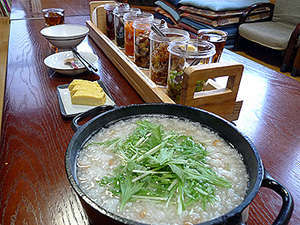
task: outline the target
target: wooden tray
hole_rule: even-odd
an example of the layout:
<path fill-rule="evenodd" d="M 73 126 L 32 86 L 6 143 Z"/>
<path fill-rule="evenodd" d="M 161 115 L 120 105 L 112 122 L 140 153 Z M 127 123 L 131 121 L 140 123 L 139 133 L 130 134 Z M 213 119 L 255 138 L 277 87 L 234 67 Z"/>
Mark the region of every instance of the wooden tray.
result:
<path fill-rule="evenodd" d="M 186 75 L 183 81 L 183 89 L 181 95 L 181 104 L 201 108 L 214 113 L 230 121 L 237 120 L 242 105 L 242 101 L 236 101 L 236 98 L 243 70 L 243 65 L 234 63 L 215 63 L 213 64 L 200 65 L 196 67 L 191 67 L 185 70 Z M 94 15 L 97 20 L 97 27 L 93 22 L 89 21 L 85 22 L 90 30 L 89 35 L 102 50 L 128 81 L 135 89 L 144 100 L 146 102 L 156 102 L 173 103 L 175 102 L 166 95 L 166 89 L 158 86 L 149 78 L 149 71 L 143 70 L 136 66 L 132 59 L 126 56 L 124 52 L 117 47 L 115 43 L 108 38 L 105 34 L 106 29 L 106 25 L 104 17 L 105 12 L 102 6 L 102 2 L 91 2 L 91 13 L 95 10 Z M 193 94 L 198 80 L 206 80 L 210 79 L 204 91 Z M 213 79 L 224 76 L 229 76 L 225 87 L 221 88 Z"/>

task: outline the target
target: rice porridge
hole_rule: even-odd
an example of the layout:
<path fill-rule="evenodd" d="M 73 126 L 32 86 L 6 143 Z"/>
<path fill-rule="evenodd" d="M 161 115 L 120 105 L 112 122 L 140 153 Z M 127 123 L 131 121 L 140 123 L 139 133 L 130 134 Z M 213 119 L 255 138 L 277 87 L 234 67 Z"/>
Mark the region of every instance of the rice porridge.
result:
<path fill-rule="evenodd" d="M 207 221 L 225 214 L 237 206 L 243 201 L 246 194 L 248 182 L 248 175 L 240 154 L 231 146 L 215 133 L 197 123 L 173 117 L 157 116 L 141 116 L 115 123 L 107 128 L 103 128 L 88 141 L 78 155 L 76 170 L 80 188 L 98 205 L 117 215 L 137 221 L 150 224 L 195 224 Z"/>

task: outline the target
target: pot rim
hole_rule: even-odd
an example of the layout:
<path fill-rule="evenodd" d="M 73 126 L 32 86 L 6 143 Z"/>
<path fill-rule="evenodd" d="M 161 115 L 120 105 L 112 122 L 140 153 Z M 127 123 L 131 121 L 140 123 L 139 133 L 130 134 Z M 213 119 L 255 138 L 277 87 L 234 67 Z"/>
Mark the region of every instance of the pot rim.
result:
<path fill-rule="evenodd" d="M 248 193 L 242 202 L 236 207 L 227 213 L 221 216 L 205 222 L 196 225 L 210 225 L 219 224 L 223 223 L 229 219 L 241 214 L 246 207 L 250 204 L 258 192 L 262 184 L 263 179 L 265 174 L 264 167 L 262 161 L 256 148 L 250 139 L 240 131 L 231 123 L 227 121 L 219 116 L 205 110 L 188 106 L 176 104 L 162 103 L 147 103 L 145 104 L 134 104 L 126 106 L 120 106 L 100 114 L 96 116 L 87 122 L 78 129 L 75 133 L 70 141 L 67 149 L 65 155 L 65 167 L 68 179 L 72 187 L 79 196 L 89 205 L 102 214 L 120 222 L 124 224 L 141 225 L 150 225 L 148 224 L 139 222 L 129 219 L 120 216 L 116 214 L 110 212 L 96 204 L 95 202 L 84 193 L 76 182 L 72 174 L 71 169 L 70 157 L 69 155 L 72 148 L 71 148 L 75 141 L 81 133 L 84 130 L 88 127 L 90 123 L 107 114 L 113 113 L 117 111 L 127 109 L 125 108 L 145 107 L 150 106 L 159 107 L 163 106 L 170 107 L 179 107 L 183 109 L 197 111 L 201 113 L 205 113 L 221 121 L 232 128 L 236 132 L 243 137 L 250 146 L 254 154 L 257 164 L 257 178 L 255 183 L 252 189 Z M 142 113 L 137 115 L 143 115 Z"/>

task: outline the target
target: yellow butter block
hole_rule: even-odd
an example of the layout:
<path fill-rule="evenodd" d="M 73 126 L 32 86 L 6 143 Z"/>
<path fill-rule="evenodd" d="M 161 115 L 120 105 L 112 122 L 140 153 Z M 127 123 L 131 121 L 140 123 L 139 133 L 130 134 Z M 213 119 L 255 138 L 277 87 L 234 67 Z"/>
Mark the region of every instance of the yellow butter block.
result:
<path fill-rule="evenodd" d="M 86 90 L 77 90 L 71 98 L 72 104 L 81 105 L 87 105 L 94 106 L 103 105 L 106 101 L 106 96 L 104 92 L 93 92 Z"/>
<path fill-rule="evenodd" d="M 94 92 L 103 92 L 103 90 L 99 85 L 95 85 L 87 84 L 83 85 L 79 84 L 81 85 L 75 85 L 70 92 L 71 97 L 72 96 L 79 90 L 84 90 Z"/>
<path fill-rule="evenodd" d="M 98 86 L 100 87 L 97 81 L 92 82 L 92 81 L 85 80 L 79 79 L 75 79 L 69 84 L 68 88 L 71 92 L 75 86 L 80 85 L 91 85 Z"/>

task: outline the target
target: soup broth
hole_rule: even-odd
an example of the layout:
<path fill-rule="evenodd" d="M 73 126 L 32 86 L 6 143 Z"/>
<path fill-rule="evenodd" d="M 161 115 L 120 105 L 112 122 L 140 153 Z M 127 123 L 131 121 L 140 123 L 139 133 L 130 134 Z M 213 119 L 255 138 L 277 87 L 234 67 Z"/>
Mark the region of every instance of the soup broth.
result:
<path fill-rule="evenodd" d="M 230 145 L 223 140 L 219 135 L 197 123 L 182 119 L 162 116 L 142 116 L 117 122 L 107 128 L 103 128 L 88 141 L 78 155 L 76 171 L 80 187 L 95 203 L 113 213 L 132 220 L 150 224 L 195 224 L 207 221 L 225 214 L 237 206 L 243 201 L 247 191 L 248 175 L 240 154 Z M 152 132 L 140 132 L 143 137 L 133 142 L 131 155 L 120 151 L 120 145 L 132 135 L 141 126 L 148 126 L 147 124 L 156 125 Z M 138 161 L 132 165 L 138 164 L 138 169 L 134 169 L 133 175 L 124 173 L 121 182 L 115 182 L 116 186 L 120 186 L 118 191 L 113 185 L 112 178 L 116 176 L 116 171 L 127 166 L 128 162 L 134 160 Z M 140 153 L 150 138 L 162 134 L 162 146 L 154 147 L 147 152 Z M 196 150 L 203 151 L 203 159 L 198 156 L 191 151 L 190 159 L 184 158 L 189 150 L 181 151 L 188 145 L 192 145 Z M 166 164 L 171 167 L 162 169 L 158 166 L 154 169 L 149 166 L 154 161 L 159 159 L 162 166 Z M 150 182 L 133 191 L 133 185 L 148 179 Z M 134 192 L 124 203 L 125 196 L 124 191 L 125 187 L 127 192 Z M 201 169 L 193 167 L 193 163 L 198 163 L 204 172 L 195 171 Z M 194 176 L 201 184 L 198 189 L 198 183 L 191 183 Z M 173 138 L 182 140 L 174 144 L 172 139 L 167 143 L 168 139 Z M 146 192 L 153 189 L 156 193 L 154 197 Z M 205 174 L 209 177 L 213 177 L 213 181 L 206 181 Z M 154 186 L 156 182 L 166 182 L 158 187 Z M 186 141 L 184 147 L 174 147 Z M 123 180 L 133 176 L 131 181 Z M 200 180 L 198 172 L 204 176 Z M 163 190 L 157 191 L 161 187 L 167 187 Z M 170 149 L 164 150 L 171 145 Z M 204 190 L 199 190 L 202 186 Z M 145 163 L 142 167 L 141 162 Z M 172 175 L 168 174 L 174 172 Z"/>

